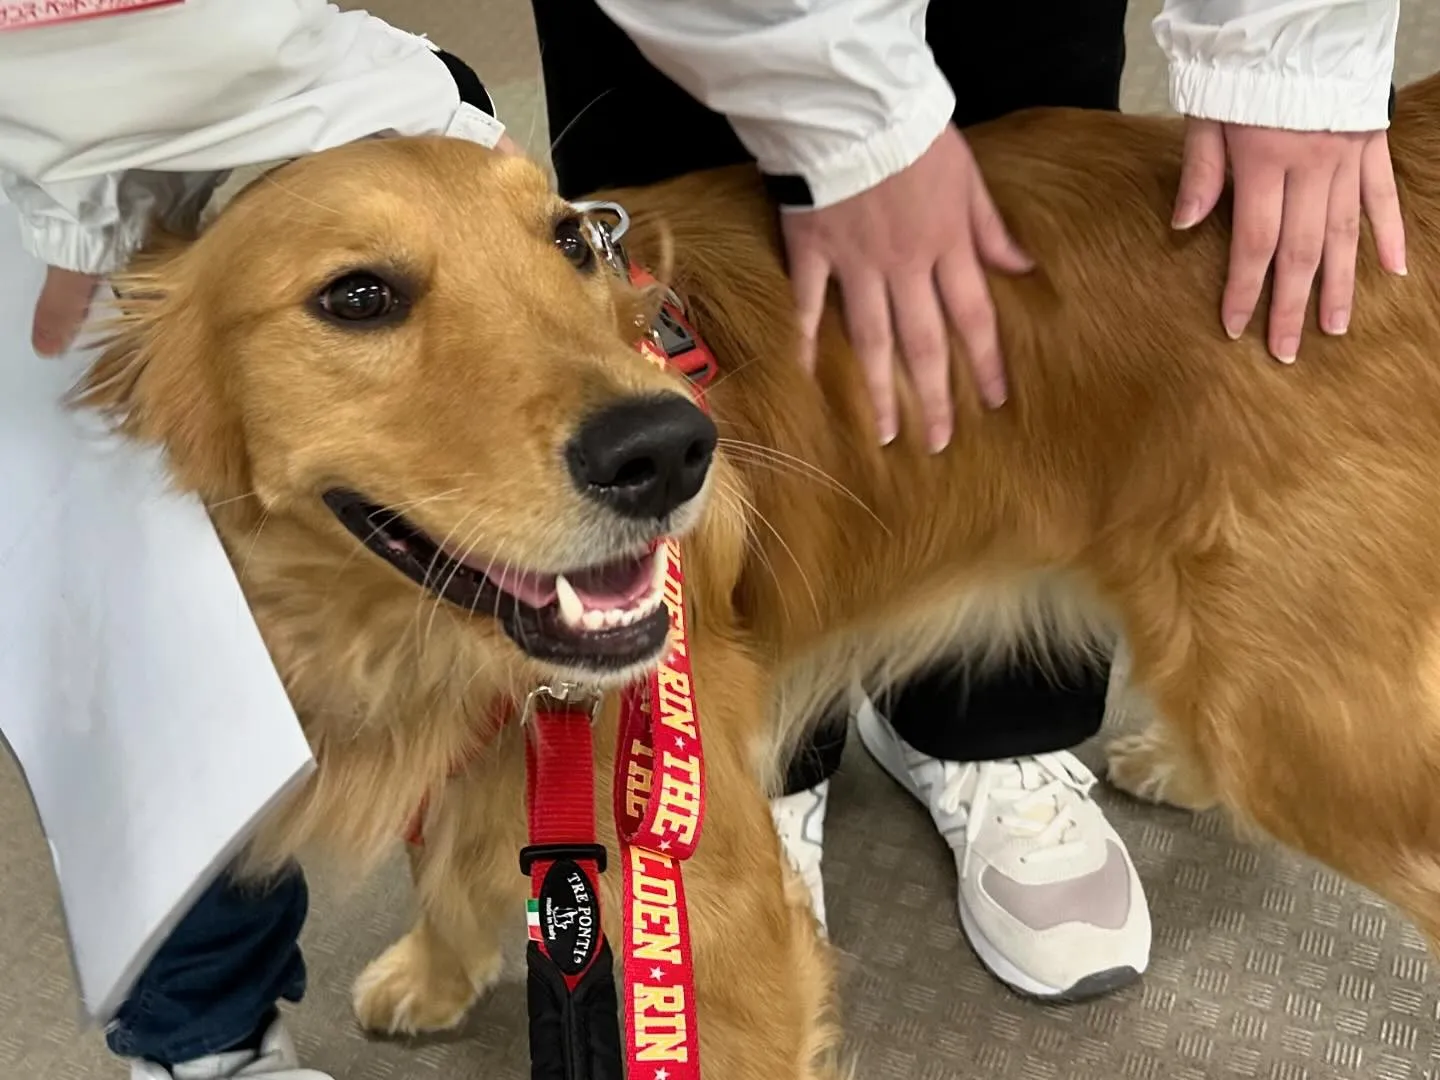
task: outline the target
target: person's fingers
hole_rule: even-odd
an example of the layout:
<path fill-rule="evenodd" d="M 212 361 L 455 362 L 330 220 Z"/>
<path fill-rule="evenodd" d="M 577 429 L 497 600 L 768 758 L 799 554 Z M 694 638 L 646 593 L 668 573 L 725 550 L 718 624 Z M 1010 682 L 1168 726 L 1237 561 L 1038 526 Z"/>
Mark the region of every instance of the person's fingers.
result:
<path fill-rule="evenodd" d="M 1022 274 L 1034 269 L 1034 261 L 1011 236 L 976 167 L 973 173 L 970 197 L 970 228 L 975 246 L 986 263 L 1007 273 Z"/>
<path fill-rule="evenodd" d="M 1378 132 L 1367 141 L 1362 151 L 1360 173 L 1361 199 L 1364 212 L 1371 224 L 1381 266 L 1389 272 L 1401 275 L 1407 274 L 1405 237 L 1395 178 L 1386 133 Z"/>
<path fill-rule="evenodd" d="M 32 327 L 32 344 L 36 352 L 42 356 L 56 356 L 66 351 L 74 340 L 86 318 L 99 280 L 97 276 L 54 267 L 50 267 L 37 300 Z"/>
<path fill-rule="evenodd" d="M 889 299 L 905 363 L 913 386 L 918 396 L 924 420 L 927 446 L 933 454 L 942 451 L 949 443 L 953 435 L 954 414 L 950 382 L 950 336 L 936 288 L 934 272 L 894 275 L 889 282 Z"/>
<path fill-rule="evenodd" d="M 941 259 L 935 270 L 937 284 L 951 322 L 962 339 L 976 385 L 983 401 L 992 409 L 1003 405 L 1008 393 L 998 335 L 996 314 L 982 268 L 972 252 L 957 250 Z"/>
<path fill-rule="evenodd" d="M 1348 330 L 1353 301 L 1361 209 L 1360 190 L 1360 163 L 1356 160 L 1337 169 L 1330 186 L 1323 251 L 1318 319 L 1322 331 L 1329 334 L 1343 334 Z"/>
<path fill-rule="evenodd" d="M 1285 194 L 1285 174 L 1282 168 L 1266 163 L 1247 168 L 1235 161 L 1233 225 L 1226 284 L 1222 298 L 1222 320 L 1226 333 L 1233 339 L 1240 338 L 1253 315 L 1263 288 L 1266 274 L 1279 242 Z"/>
<path fill-rule="evenodd" d="M 1190 119 L 1187 123 L 1182 169 L 1172 216 L 1172 227 L 1180 230 L 1189 229 L 1203 220 L 1213 209 L 1223 192 L 1226 174 L 1226 147 L 1223 126 L 1213 120 Z"/>
<path fill-rule="evenodd" d="M 522 148 L 506 133 L 502 133 L 495 145 L 494 149 L 505 154 L 515 156 L 523 156 L 524 152 Z"/>
<path fill-rule="evenodd" d="M 1329 195 L 1335 172 L 1320 168 L 1295 170 L 1286 175 L 1280 234 L 1274 257 L 1271 309 L 1267 340 L 1270 353 L 1283 363 L 1292 363 L 1296 357 L 1309 298 L 1325 248 Z"/>
<path fill-rule="evenodd" d="M 863 267 L 841 278 L 843 304 L 850 342 L 860 364 L 872 399 L 879 438 L 882 445 L 892 443 L 899 433 L 894 378 L 894 339 L 885 278 L 868 267 Z"/>
<path fill-rule="evenodd" d="M 813 373 L 816 359 L 816 346 L 821 319 L 824 311 L 828 283 L 831 273 L 830 263 L 817 246 L 813 244 L 803 230 L 785 221 L 784 233 L 786 241 L 789 274 L 795 305 L 799 338 L 799 361 L 806 372 Z"/>

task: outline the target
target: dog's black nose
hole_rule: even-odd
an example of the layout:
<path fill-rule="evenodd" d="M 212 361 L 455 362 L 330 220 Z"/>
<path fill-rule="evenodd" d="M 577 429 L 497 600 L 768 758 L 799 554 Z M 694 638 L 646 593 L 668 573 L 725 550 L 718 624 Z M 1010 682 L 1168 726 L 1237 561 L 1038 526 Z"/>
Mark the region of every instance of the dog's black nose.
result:
<path fill-rule="evenodd" d="M 566 454 L 570 472 L 581 490 L 627 518 L 661 519 L 696 495 L 702 487 L 714 453 L 718 434 L 712 421 L 689 400 L 674 394 L 626 400 L 590 416 L 571 440 Z"/>

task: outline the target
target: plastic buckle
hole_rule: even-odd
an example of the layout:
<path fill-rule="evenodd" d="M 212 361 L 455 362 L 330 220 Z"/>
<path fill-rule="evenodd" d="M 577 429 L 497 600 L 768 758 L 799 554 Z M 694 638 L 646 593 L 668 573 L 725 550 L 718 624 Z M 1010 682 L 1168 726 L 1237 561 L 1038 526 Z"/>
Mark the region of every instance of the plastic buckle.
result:
<path fill-rule="evenodd" d="M 544 861 L 552 862 L 567 859 L 577 862 L 588 861 L 595 862 L 598 873 L 604 873 L 607 868 L 607 851 L 603 845 L 595 844 L 546 844 L 544 845 L 528 845 L 522 848 L 519 855 L 519 862 L 521 873 L 526 876 L 530 875 L 534 863 Z"/>

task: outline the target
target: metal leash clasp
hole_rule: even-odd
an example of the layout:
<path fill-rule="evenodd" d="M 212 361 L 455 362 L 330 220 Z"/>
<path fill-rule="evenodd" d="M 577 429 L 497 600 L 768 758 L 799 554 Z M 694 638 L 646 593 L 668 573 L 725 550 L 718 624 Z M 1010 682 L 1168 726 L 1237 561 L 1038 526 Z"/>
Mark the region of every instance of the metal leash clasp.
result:
<path fill-rule="evenodd" d="M 571 204 L 574 209 L 583 215 L 581 227 L 587 241 L 610 269 L 624 279 L 629 279 L 629 260 L 620 241 L 630 228 L 630 217 L 623 207 L 613 202 L 582 201 Z M 602 219 L 601 214 L 615 217 L 614 223 Z"/>
<path fill-rule="evenodd" d="M 553 686 L 546 684 L 539 685 L 528 694 L 521 711 L 520 722 L 522 727 L 530 725 L 546 700 L 566 708 L 566 712 L 576 706 L 587 707 L 592 726 L 598 719 L 604 699 L 603 694 L 596 688 L 572 682 L 559 682 Z"/>

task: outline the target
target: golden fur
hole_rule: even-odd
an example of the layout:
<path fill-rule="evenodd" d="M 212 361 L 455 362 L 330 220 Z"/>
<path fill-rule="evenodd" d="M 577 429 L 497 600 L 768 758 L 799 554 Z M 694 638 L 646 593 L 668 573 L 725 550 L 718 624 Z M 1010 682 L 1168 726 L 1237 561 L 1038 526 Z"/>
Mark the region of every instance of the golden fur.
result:
<path fill-rule="evenodd" d="M 1180 166 L 1181 128 L 1170 120 L 1037 110 L 970 133 L 996 202 L 1039 270 L 993 284 L 1010 376 L 1010 403 L 985 414 L 957 361 L 958 434 L 946 453 L 928 456 L 909 400 L 903 438 L 884 451 L 875 444 L 862 381 L 831 310 L 813 382 L 792 363 L 791 313 L 772 211 L 748 168 L 613 194 L 635 217 L 630 254 L 653 266 L 673 236 L 674 284 L 723 367 L 710 398 L 723 437 L 705 513 L 686 542 L 711 801 L 704 842 L 689 872 L 707 1075 L 726 1079 L 829 1076 L 831 973 L 774 840 L 759 781 L 815 708 L 859 680 L 877 688 L 940 656 L 1105 647 L 1119 633 L 1133 656 L 1131 680 L 1158 713 L 1150 731 L 1112 746 L 1112 775 L 1129 791 L 1198 808 L 1215 804 L 1382 893 L 1440 941 L 1440 160 L 1440 77 L 1401 93 L 1391 140 L 1409 236 L 1409 278 L 1385 277 L 1363 239 L 1353 328 L 1337 339 L 1310 329 L 1293 368 L 1266 358 L 1262 310 L 1240 344 L 1226 341 L 1217 320 L 1229 211 L 1182 235 L 1166 225 Z M 551 564 L 585 518 L 554 451 L 585 409 L 640 389 L 675 385 L 636 360 L 627 341 L 640 298 L 599 277 L 583 278 L 549 248 L 544 224 L 555 205 L 535 167 L 461 143 L 435 139 L 365 142 L 288 166 L 247 190 L 193 246 L 157 251 L 123 287 L 124 324 L 97 366 L 84 400 L 119 412 L 132 435 L 164 445 L 177 483 L 206 499 L 321 764 L 316 780 L 259 841 L 256 865 L 271 865 L 313 843 L 371 860 L 387 849 L 426 790 L 438 789 L 415 866 L 422 918 L 357 984 L 357 1012 L 369 1028 L 405 1032 L 452 1025 L 498 970 L 497 924 L 519 905 L 522 773 L 517 732 L 483 730 L 495 698 L 522 693 L 543 675 L 492 624 L 435 601 L 357 546 L 317 501 L 324 484 L 357 479 L 441 536 L 448 530 L 499 559 Z M 365 338 L 317 324 L 304 305 L 329 275 L 358 261 L 395 267 L 425 293 L 403 332 Z M 613 708 L 599 738 L 598 773 L 608 782 Z M 484 755 L 447 784 L 449 766 L 487 738 Z"/>

